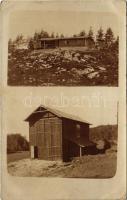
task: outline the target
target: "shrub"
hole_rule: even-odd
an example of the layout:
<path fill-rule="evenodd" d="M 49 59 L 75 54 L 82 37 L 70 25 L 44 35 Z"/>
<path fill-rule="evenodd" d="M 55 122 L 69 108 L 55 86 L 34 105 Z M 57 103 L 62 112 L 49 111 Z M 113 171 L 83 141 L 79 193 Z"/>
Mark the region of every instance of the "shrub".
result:
<path fill-rule="evenodd" d="M 19 134 L 9 134 L 7 137 L 7 153 L 13 153 L 19 151 L 25 151 L 29 150 L 29 142 L 26 140 L 27 139 Z"/>

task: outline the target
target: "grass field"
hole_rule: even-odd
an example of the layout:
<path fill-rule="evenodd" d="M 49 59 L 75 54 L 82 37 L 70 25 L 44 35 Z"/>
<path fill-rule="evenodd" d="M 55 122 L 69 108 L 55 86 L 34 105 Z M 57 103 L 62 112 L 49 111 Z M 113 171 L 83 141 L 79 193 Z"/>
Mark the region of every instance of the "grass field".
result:
<path fill-rule="evenodd" d="M 11 154 L 8 155 L 8 171 L 11 175 L 15 176 L 32 177 L 56 177 L 77 178 L 110 178 L 114 176 L 116 172 L 117 160 L 116 152 L 110 152 L 104 154 L 92 155 L 84 156 L 80 158 L 75 158 L 72 162 L 68 163 L 64 163 L 60 161 L 46 161 L 37 159 L 33 159 L 33 160 L 28 158 L 30 152 L 26 152 Z"/>
<path fill-rule="evenodd" d="M 12 153 L 7 155 L 7 161 L 8 163 L 20 160 L 27 158 L 31 157 L 30 156 L 30 152 L 28 151 L 21 151 L 23 152 Z"/>

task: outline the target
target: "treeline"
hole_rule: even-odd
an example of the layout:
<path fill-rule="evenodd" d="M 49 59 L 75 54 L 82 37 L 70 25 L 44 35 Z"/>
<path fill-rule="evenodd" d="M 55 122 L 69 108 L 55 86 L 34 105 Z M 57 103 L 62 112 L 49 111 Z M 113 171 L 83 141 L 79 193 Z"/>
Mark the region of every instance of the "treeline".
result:
<path fill-rule="evenodd" d="M 117 125 L 104 125 L 96 127 L 90 129 L 90 138 L 92 141 L 105 140 L 109 141 L 112 140 L 117 140 L 118 136 L 118 130 Z"/>
<path fill-rule="evenodd" d="M 98 30 L 96 34 L 94 32 L 92 28 L 91 26 L 87 34 L 85 30 L 80 31 L 79 34 L 75 34 L 71 36 L 74 37 L 88 37 L 92 39 L 95 43 L 95 47 L 104 49 L 105 48 L 109 48 L 109 46 L 116 45 L 114 46 L 118 47 L 118 42 L 119 38 L 114 36 L 114 34 L 111 28 L 107 28 L 106 32 L 105 33 L 101 26 L 99 30 Z M 63 38 L 65 37 L 64 34 L 60 34 L 56 33 L 56 34 L 53 32 L 50 34 L 46 31 L 42 29 L 42 30 L 34 33 L 33 37 L 30 37 L 26 39 L 26 41 L 28 44 L 29 49 L 33 49 L 33 43 L 43 38 Z M 17 36 L 15 40 L 9 40 L 9 47 L 11 46 L 18 45 L 24 41 L 24 38 L 22 34 L 21 34 Z"/>
<path fill-rule="evenodd" d="M 29 143 L 26 139 L 26 138 L 21 135 L 17 133 L 18 134 L 11 134 L 7 135 L 7 153 L 13 153 L 19 151 L 28 151 L 29 149 Z"/>

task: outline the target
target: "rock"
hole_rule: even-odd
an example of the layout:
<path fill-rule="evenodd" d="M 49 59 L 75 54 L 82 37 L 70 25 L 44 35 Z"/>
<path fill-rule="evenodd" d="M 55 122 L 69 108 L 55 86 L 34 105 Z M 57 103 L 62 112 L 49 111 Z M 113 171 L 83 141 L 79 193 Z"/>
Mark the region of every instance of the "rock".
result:
<path fill-rule="evenodd" d="M 79 58 L 75 56 L 73 57 L 73 61 L 75 61 L 79 62 Z"/>
<path fill-rule="evenodd" d="M 83 69 L 72 68 L 71 72 L 72 70 L 73 72 L 78 74 L 79 76 L 82 75 L 87 74 L 94 71 L 94 69 L 92 68 L 88 68 L 81 70 Z"/>
<path fill-rule="evenodd" d="M 104 149 L 105 143 L 103 140 L 99 140 L 97 143 L 96 148 L 102 150 L 100 149 Z"/>
<path fill-rule="evenodd" d="M 92 79 L 95 78 L 99 77 L 99 75 L 100 77 L 99 72 L 94 72 L 89 74 L 88 73 L 88 78 Z"/>
<path fill-rule="evenodd" d="M 82 58 L 81 59 L 80 61 L 82 62 L 86 62 L 86 60 Z"/>
<path fill-rule="evenodd" d="M 102 71 L 106 71 L 106 68 L 98 66 L 98 69 Z"/>

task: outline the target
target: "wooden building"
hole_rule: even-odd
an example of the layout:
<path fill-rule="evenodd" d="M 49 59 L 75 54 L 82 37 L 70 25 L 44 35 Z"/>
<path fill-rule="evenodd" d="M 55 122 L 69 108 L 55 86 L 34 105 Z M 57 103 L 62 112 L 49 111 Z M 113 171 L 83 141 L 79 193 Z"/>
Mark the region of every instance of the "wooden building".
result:
<path fill-rule="evenodd" d="M 71 158 L 84 155 L 87 147 L 89 147 L 94 144 L 91 143 L 89 139 L 89 122 L 87 122 L 83 120 L 78 117 L 73 116 L 57 110 L 42 106 L 40 106 L 24 120 L 28 122 L 29 122 L 29 136 L 30 144 L 31 158 L 37 158 L 47 160 L 56 160 L 69 161 Z"/>
<path fill-rule="evenodd" d="M 94 48 L 95 44 L 93 39 L 88 37 L 67 37 L 69 38 L 65 37 L 67 38 L 43 38 L 39 40 L 34 42 L 34 49 L 45 49 L 65 47 L 86 47 L 86 49 L 89 49 Z"/>

